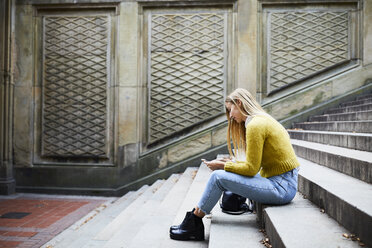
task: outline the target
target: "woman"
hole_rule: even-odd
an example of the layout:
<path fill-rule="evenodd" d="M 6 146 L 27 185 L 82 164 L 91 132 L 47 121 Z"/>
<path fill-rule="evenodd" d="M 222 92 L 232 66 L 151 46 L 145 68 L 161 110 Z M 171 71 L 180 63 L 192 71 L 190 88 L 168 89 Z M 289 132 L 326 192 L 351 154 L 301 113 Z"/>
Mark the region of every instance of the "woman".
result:
<path fill-rule="evenodd" d="M 230 191 L 260 203 L 277 205 L 289 203 L 295 196 L 297 189 L 297 181 L 299 164 L 292 146 L 287 132 L 281 124 L 265 112 L 262 108 L 247 90 L 238 88 L 226 98 L 225 103 L 228 126 L 227 142 L 230 155 L 232 156 L 231 141 L 234 147 L 235 155 L 245 154 L 245 158 L 241 160 L 236 156 L 236 161 L 224 160 L 202 161 L 213 171 L 202 196 L 198 204 L 191 212 L 187 212 L 185 218 L 181 224 L 170 228 L 170 238 L 178 240 L 204 240 L 204 227 L 202 218 L 212 210 L 224 191 Z"/>

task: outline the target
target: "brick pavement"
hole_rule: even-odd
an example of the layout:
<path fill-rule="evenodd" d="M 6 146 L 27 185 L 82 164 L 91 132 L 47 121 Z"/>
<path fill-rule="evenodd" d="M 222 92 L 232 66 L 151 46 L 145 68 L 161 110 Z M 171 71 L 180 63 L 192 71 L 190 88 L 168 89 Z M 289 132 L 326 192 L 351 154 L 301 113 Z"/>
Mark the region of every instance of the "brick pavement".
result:
<path fill-rule="evenodd" d="M 56 196 L 29 194 L 18 194 L 11 196 L 0 196 L 0 248 L 38 248 L 93 210 L 112 198 L 96 197 L 89 197 L 83 196 L 79 197 L 71 196 Z"/>

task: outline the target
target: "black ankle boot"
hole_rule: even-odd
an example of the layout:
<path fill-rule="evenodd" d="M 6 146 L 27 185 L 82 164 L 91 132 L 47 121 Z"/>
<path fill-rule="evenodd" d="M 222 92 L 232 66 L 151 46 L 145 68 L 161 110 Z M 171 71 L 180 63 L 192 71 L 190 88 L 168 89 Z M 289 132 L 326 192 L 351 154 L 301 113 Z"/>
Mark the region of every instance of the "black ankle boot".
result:
<path fill-rule="evenodd" d="M 191 212 L 187 212 L 185 217 L 183 221 L 180 225 L 172 225 L 170 228 L 170 230 L 175 230 L 180 228 L 180 227 L 183 223 L 184 222 L 185 222 L 187 218 L 188 220 L 188 215 L 189 215 L 195 211 L 195 208 L 193 208 Z"/>
<path fill-rule="evenodd" d="M 180 240 L 204 240 L 204 227 L 202 219 L 193 214 L 193 212 L 187 212 L 185 217 L 181 225 L 177 226 L 172 226 L 170 229 L 170 237 L 171 239 Z"/>

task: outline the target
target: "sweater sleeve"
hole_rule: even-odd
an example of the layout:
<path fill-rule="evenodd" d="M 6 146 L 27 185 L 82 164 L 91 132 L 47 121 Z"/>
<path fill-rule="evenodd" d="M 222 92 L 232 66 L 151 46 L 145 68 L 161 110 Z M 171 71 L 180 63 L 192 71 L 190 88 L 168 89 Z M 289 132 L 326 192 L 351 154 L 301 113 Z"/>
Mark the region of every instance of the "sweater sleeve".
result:
<path fill-rule="evenodd" d="M 265 131 L 265 125 L 260 121 L 256 121 L 254 118 L 248 125 L 246 129 L 246 161 L 227 162 L 224 167 L 225 171 L 227 171 L 246 176 L 255 176 L 259 172 L 261 165 L 263 149 L 264 144 L 266 136 Z"/>

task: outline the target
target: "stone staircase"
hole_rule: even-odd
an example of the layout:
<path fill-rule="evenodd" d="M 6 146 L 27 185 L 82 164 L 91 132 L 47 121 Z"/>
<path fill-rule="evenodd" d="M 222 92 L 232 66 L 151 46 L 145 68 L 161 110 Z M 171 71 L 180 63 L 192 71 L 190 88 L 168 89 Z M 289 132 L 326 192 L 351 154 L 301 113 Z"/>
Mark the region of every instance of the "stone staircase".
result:
<path fill-rule="evenodd" d="M 186 211 L 192 209 L 199 199 L 211 172 L 204 164 L 197 168 L 188 168 L 183 174 L 174 174 L 166 180 L 159 180 L 150 186 L 145 186 L 134 192 L 130 192 L 103 208 L 98 208 L 70 227 L 43 246 L 45 248 L 71 248 L 75 247 L 82 248 L 94 247 L 105 248 L 123 247 L 128 248 L 159 247 L 166 248 L 201 247 L 220 248 L 231 247 L 247 248 L 264 247 L 317 247 L 372 247 L 372 127 L 372 95 L 357 98 L 356 101 L 342 104 L 339 108 L 328 110 L 324 115 L 311 117 L 308 123 L 294 123 L 294 129 L 289 131 L 295 149 L 301 164 L 299 175 L 299 192 L 291 204 L 280 206 L 266 206 L 258 205 L 256 214 L 249 213 L 236 216 L 223 214 L 218 205 L 213 210 L 211 215 L 206 216 L 203 220 L 206 228 L 206 240 L 202 242 L 198 241 L 174 241 L 169 238 L 169 225 L 181 223 Z M 266 230 L 266 234 L 260 230 L 263 226 Z M 257 219 L 262 222 L 257 224 Z"/>
<path fill-rule="evenodd" d="M 300 159 L 301 167 L 299 175 L 299 191 L 309 200 L 319 208 L 325 217 L 340 224 L 348 230 L 344 233 L 335 231 L 336 237 L 346 237 L 349 242 L 338 246 L 345 247 L 356 245 L 372 246 L 372 113 L 372 95 L 366 95 L 358 98 L 354 101 L 343 103 L 337 108 L 327 110 L 324 115 L 314 116 L 304 123 L 297 123 L 293 125 L 294 130 L 289 130 L 293 145 L 297 155 Z M 325 228 L 327 224 L 321 224 L 320 219 L 310 218 L 301 218 L 303 215 L 293 218 L 295 224 L 287 225 L 287 229 L 303 226 L 313 226 L 314 232 L 311 232 L 311 236 L 319 241 L 319 245 L 308 247 L 321 247 L 326 243 L 331 244 L 332 241 L 324 236 L 325 229 L 333 230 L 332 226 Z M 274 247 L 293 247 L 291 237 L 278 236 L 280 228 L 270 227 L 273 237 Z M 281 210 L 272 208 L 266 210 L 267 223 L 274 222 L 275 217 L 271 220 L 270 213 Z M 309 240 L 309 235 L 305 233 L 303 235 L 297 234 L 298 239 Z M 359 238 L 363 242 L 350 242 Z M 295 205 L 301 201 L 294 201 Z M 306 216 L 312 216 L 310 212 Z"/>

